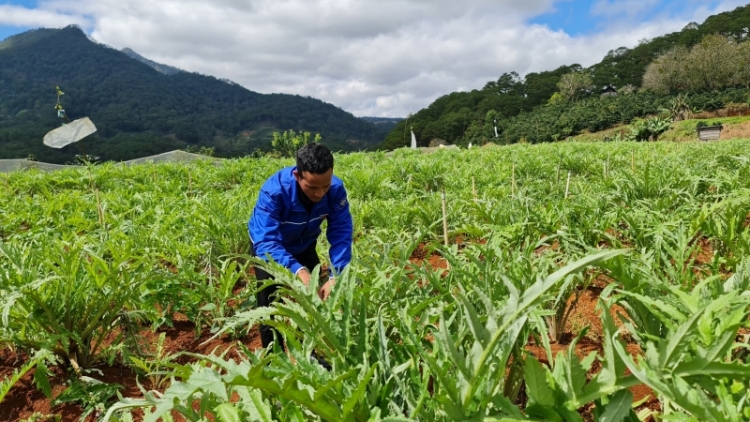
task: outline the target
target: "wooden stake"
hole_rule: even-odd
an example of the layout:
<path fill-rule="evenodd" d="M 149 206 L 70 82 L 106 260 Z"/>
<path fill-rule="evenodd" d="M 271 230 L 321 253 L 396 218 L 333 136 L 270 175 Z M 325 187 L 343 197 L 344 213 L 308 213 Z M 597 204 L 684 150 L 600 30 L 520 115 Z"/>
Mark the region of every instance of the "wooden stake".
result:
<path fill-rule="evenodd" d="M 475 179 L 473 175 L 472 178 L 472 187 L 473 197 L 474 203 L 477 203 L 477 196 L 475 184 Z"/>
<path fill-rule="evenodd" d="M 446 197 L 444 189 L 443 189 L 441 194 L 442 200 L 442 206 L 444 237 L 444 245 L 447 246 L 449 242 L 448 239 L 447 214 Z"/>
<path fill-rule="evenodd" d="M 568 198 L 570 181 L 571 179 L 571 170 L 569 170 L 568 173 L 566 185 L 565 194 L 565 199 L 567 199 Z"/>

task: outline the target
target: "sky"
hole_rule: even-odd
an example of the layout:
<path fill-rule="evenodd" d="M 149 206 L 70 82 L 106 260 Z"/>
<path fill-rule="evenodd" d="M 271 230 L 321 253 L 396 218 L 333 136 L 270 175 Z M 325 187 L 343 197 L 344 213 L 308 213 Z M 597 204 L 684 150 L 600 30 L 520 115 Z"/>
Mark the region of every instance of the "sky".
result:
<path fill-rule="evenodd" d="M 37 27 L 60 28 L 76 23 L 94 40 L 117 49 L 128 47 L 153 61 L 233 81 L 255 92 L 296 94 L 322 99 L 357 116 L 402 117 L 420 110 L 441 96 L 452 92 L 479 89 L 505 72 L 527 73 L 544 71 L 576 63 L 586 67 L 599 62 L 608 51 L 621 47 L 635 48 L 639 41 L 681 30 L 689 22 L 701 23 L 709 16 L 748 4 L 745 0 L 311 0 L 0 0 L 0 39 Z"/>

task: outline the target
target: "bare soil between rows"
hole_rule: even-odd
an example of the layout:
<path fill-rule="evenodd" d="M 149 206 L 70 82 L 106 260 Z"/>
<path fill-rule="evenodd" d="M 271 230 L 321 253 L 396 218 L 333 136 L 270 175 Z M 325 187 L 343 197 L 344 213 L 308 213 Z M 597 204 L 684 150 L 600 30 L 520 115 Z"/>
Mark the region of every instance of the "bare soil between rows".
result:
<path fill-rule="evenodd" d="M 164 327 L 153 332 L 147 329 L 140 333 L 145 345 L 154 345 L 161 333 L 165 333 L 164 352 L 171 354 L 185 352 L 201 354 L 221 353 L 227 351 L 227 357 L 239 357 L 241 350 L 238 346 L 239 342 L 252 351 L 262 347 L 259 331 L 254 327 L 246 337 L 234 339 L 225 336 L 208 341 L 213 335 L 208 328 L 203 328 L 197 336 L 195 324 L 187 320 L 183 315 L 175 314 L 173 327 Z M 83 410 L 78 404 L 67 404 L 52 406 L 52 401 L 43 394 L 34 384 L 32 371 L 24 376 L 11 390 L 0 405 L 0 421 L 16 421 L 28 418 L 35 414 L 44 415 L 60 415 L 63 422 L 72 422 L 80 420 Z M 137 398 L 142 396 L 137 384 L 137 379 L 146 388 L 150 388 L 148 379 L 138 378 L 134 370 L 127 366 L 120 364 L 110 366 L 103 364 L 94 368 L 102 373 L 92 372 L 88 376 L 103 382 L 123 385 L 120 393 L 125 397 Z M 6 377 L 28 360 L 26 354 L 18 354 L 6 349 L 0 352 L 0 378 Z M 66 381 L 71 375 L 56 367 L 53 371 L 54 376 L 51 380 L 53 398 L 57 397 L 67 388 Z M 182 364 L 195 360 L 185 356 L 176 360 Z M 85 421 L 97 421 L 96 417 L 92 414 Z"/>

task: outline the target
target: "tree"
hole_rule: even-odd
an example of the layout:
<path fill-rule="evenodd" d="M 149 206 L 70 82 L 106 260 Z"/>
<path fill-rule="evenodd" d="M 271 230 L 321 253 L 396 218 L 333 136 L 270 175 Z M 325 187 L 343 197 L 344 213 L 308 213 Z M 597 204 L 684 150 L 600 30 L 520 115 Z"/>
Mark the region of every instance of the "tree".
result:
<path fill-rule="evenodd" d="M 642 88 L 654 91 L 654 92 L 664 94 L 685 89 L 688 85 L 687 78 L 685 71 L 689 58 L 689 52 L 687 48 L 683 46 L 677 46 L 670 51 L 654 60 L 646 69 L 643 78 Z"/>
<path fill-rule="evenodd" d="M 592 78 L 589 72 L 581 70 L 582 71 L 576 71 L 563 75 L 557 85 L 558 91 L 562 97 L 569 101 L 575 101 L 579 99 L 594 88 Z"/>
<path fill-rule="evenodd" d="M 545 104 L 549 99 L 557 90 L 557 84 L 560 80 L 561 76 L 576 69 L 580 69 L 580 65 L 574 65 L 570 66 L 562 66 L 552 71 L 548 71 L 537 73 L 530 73 L 525 76 L 525 85 L 527 102 L 529 107 L 533 107 L 538 105 Z"/>
<path fill-rule="evenodd" d="M 736 63 L 738 67 L 733 79 L 733 85 L 750 88 L 750 41 L 746 41 L 738 44 L 736 47 Z"/>
<path fill-rule="evenodd" d="M 739 71 L 735 57 L 736 44 L 725 36 L 715 34 L 707 36 L 698 44 L 692 48 L 688 57 L 687 75 L 690 88 L 704 90 L 710 90 L 731 85 L 733 76 Z"/>
<path fill-rule="evenodd" d="M 524 84 L 517 72 L 513 71 L 509 73 L 503 73 L 496 82 L 492 81 L 488 82 L 482 90 L 485 91 L 493 92 L 497 94 L 514 95 L 522 96 L 524 93 Z"/>
<path fill-rule="evenodd" d="M 559 92 L 555 92 L 550 98 L 547 104 L 550 105 L 555 105 L 564 102 L 564 98 L 563 97 Z"/>
<path fill-rule="evenodd" d="M 626 62 L 630 61 L 628 56 L 631 50 L 625 47 L 621 47 L 614 50 L 610 50 L 600 63 L 594 65 L 589 68 L 595 86 L 603 86 L 611 84 L 616 85 L 623 85 L 622 76 L 621 78 L 622 68 L 621 62 Z"/>
<path fill-rule="evenodd" d="M 634 93 L 638 90 L 637 89 L 634 85 L 630 84 L 626 84 L 619 89 L 618 93 L 621 95 L 629 95 Z"/>
<path fill-rule="evenodd" d="M 297 133 L 293 130 L 285 131 L 281 134 L 274 132 L 273 135 L 272 146 L 274 150 L 279 152 L 283 157 L 294 157 L 294 156 L 299 148 L 310 143 L 310 132 L 303 132 Z M 317 133 L 312 141 L 316 143 L 320 142 L 321 138 Z"/>

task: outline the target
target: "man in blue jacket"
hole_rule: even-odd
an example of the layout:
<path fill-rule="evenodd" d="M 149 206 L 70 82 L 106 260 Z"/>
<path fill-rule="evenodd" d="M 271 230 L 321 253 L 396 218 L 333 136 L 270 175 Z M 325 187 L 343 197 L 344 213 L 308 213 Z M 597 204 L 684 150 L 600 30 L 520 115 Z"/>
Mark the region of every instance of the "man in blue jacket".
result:
<path fill-rule="evenodd" d="M 323 145 L 314 143 L 303 146 L 296 153 L 296 166 L 282 169 L 270 177 L 262 186 L 248 226 L 253 254 L 267 261 L 272 260 L 288 269 L 307 286 L 311 281 L 311 272 L 320 262 L 316 251 L 317 239 L 321 233 L 321 223 L 327 219 L 326 235 L 330 246 L 331 266 L 328 279 L 318 290 L 319 298 L 326 300 L 335 284 L 335 275 L 340 273 L 351 261 L 353 226 L 346 191 L 342 181 L 333 175 L 334 160 L 331 151 Z M 260 329 L 263 346 L 267 347 L 274 339 L 283 347 L 283 340 L 272 327 L 261 325 Z M 257 295 L 258 306 L 269 306 L 278 287 L 274 285 L 259 291 Z M 255 274 L 259 285 L 273 277 L 261 268 L 255 267 Z"/>

